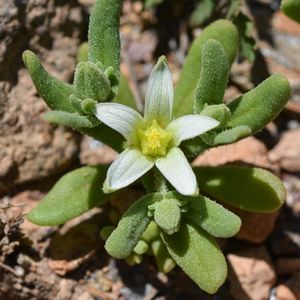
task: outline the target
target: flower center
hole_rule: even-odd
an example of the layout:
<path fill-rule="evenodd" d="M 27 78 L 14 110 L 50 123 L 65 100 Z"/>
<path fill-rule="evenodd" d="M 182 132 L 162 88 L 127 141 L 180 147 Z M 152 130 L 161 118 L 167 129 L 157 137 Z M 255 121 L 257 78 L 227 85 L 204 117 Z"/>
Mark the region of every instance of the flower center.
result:
<path fill-rule="evenodd" d="M 151 126 L 144 130 L 139 129 L 141 130 L 138 131 L 138 135 L 140 142 L 140 144 L 143 155 L 156 156 L 162 156 L 166 155 L 169 144 L 172 138 L 172 134 L 169 132 L 160 127 L 156 120 L 153 120 Z"/>

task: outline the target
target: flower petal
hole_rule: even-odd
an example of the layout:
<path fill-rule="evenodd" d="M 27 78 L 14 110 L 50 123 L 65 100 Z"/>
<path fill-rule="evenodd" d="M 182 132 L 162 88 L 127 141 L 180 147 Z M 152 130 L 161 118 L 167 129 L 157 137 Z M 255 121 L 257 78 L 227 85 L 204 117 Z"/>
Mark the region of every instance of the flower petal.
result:
<path fill-rule="evenodd" d="M 148 159 L 140 153 L 142 152 L 135 149 L 130 149 L 128 148 L 124 151 L 123 151 L 111 165 L 108 170 L 106 179 L 103 186 L 103 190 L 105 193 L 109 193 L 129 185 L 135 181 L 143 175 L 154 166 L 154 162 Z"/>
<path fill-rule="evenodd" d="M 175 188 L 178 192 L 184 195 L 197 195 L 199 193 L 195 175 L 190 165 L 183 152 L 179 148 L 175 147 L 169 151 L 166 157 L 162 158 L 156 160 L 155 164 L 160 171 L 166 178 Z"/>
<path fill-rule="evenodd" d="M 95 116 L 102 122 L 108 126 L 112 128 L 124 136 L 127 140 L 131 138 L 137 123 L 144 121 L 142 117 L 138 112 L 131 108 L 117 103 L 98 103 L 95 107 Z"/>
<path fill-rule="evenodd" d="M 169 69 L 167 63 L 166 58 L 163 56 L 159 58 L 159 59 L 156 65 L 152 71 L 149 79 L 147 89 L 145 103 L 145 109 L 144 116 L 147 121 L 151 121 L 155 118 L 161 126 L 166 126 L 170 122 L 172 114 L 173 98 L 174 93 L 173 88 L 172 77 Z"/>
<path fill-rule="evenodd" d="M 210 117 L 202 115 L 185 115 L 174 120 L 168 125 L 166 129 L 172 131 L 175 141 L 177 147 L 182 141 L 193 138 L 202 134 L 218 126 L 220 122 Z"/>

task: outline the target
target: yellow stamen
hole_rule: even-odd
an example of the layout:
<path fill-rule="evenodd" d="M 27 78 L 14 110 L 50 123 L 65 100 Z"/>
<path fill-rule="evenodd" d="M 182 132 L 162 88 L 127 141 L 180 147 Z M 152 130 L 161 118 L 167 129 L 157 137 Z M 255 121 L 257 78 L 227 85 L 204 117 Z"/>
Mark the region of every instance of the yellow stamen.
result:
<path fill-rule="evenodd" d="M 172 134 L 169 132 L 165 130 L 160 127 L 156 120 L 153 120 L 152 124 L 145 130 L 139 130 L 138 133 L 139 138 L 142 152 L 144 155 L 155 156 L 162 156 L 166 155 L 168 148 L 170 142 L 172 138 Z"/>

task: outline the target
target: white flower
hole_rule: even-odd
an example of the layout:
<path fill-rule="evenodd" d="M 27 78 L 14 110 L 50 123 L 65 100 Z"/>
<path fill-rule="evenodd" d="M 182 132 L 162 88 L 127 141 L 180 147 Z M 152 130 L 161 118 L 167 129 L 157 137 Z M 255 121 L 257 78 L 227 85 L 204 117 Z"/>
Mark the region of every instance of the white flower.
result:
<path fill-rule="evenodd" d="M 146 94 L 144 116 L 144 118 L 136 111 L 126 106 L 115 103 L 98 103 L 95 107 L 95 114 L 98 119 L 124 136 L 127 141 L 127 147 L 117 158 L 112 164 L 108 170 L 107 176 L 103 188 L 104 192 L 109 193 L 129 185 L 142 176 L 153 167 L 156 166 L 159 170 L 176 190 L 183 195 L 194 195 L 198 194 L 198 188 L 195 175 L 188 161 L 179 146 L 182 141 L 193 138 L 218 126 L 219 122 L 207 116 L 197 115 L 186 115 L 172 121 L 173 91 L 172 79 L 165 57 L 161 57 L 151 73 L 149 80 Z"/>

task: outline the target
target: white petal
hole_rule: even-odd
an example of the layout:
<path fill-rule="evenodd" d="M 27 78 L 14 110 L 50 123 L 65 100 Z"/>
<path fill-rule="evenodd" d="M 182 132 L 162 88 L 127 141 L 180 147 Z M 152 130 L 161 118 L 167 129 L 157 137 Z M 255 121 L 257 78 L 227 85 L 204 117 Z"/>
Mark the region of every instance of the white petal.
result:
<path fill-rule="evenodd" d="M 193 138 L 202 134 L 218 126 L 219 122 L 211 117 L 200 115 L 185 115 L 174 120 L 167 126 L 167 130 L 169 130 L 173 132 L 174 137 L 177 147 L 182 141 Z"/>
<path fill-rule="evenodd" d="M 137 123 L 143 121 L 142 116 L 138 112 L 131 108 L 117 103 L 97 103 L 95 109 L 95 116 L 102 122 L 108 126 L 112 128 L 121 134 L 128 140 L 132 135 Z"/>
<path fill-rule="evenodd" d="M 197 184 L 196 177 L 190 165 L 183 152 L 179 148 L 175 147 L 169 151 L 166 157 L 156 160 L 155 164 L 160 171 L 166 178 L 174 187 L 178 192 L 184 195 L 197 195 L 199 193 Z"/>
<path fill-rule="evenodd" d="M 135 181 L 143 175 L 154 166 L 154 163 L 141 154 L 141 152 L 137 150 L 128 148 L 120 154 L 117 158 L 111 165 L 108 170 L 106 179 L 103 186 L 104 193 L 109 193 L 129 185 Z"/>
<path fill-rule="evenodd" d="M 146 120 L 150 120 L 156 119 L 163 126 L 167 125 L 171 121 L 173 102 L 173 95 L 174 93 L 173 88 L 172 77 L 168 67 L 167 62 L 165 57 L 160 57 L 156 65 L 152 71 L 149 79 L 147 89 L 145 103 L 145 111 L 144 116 Z"/>

